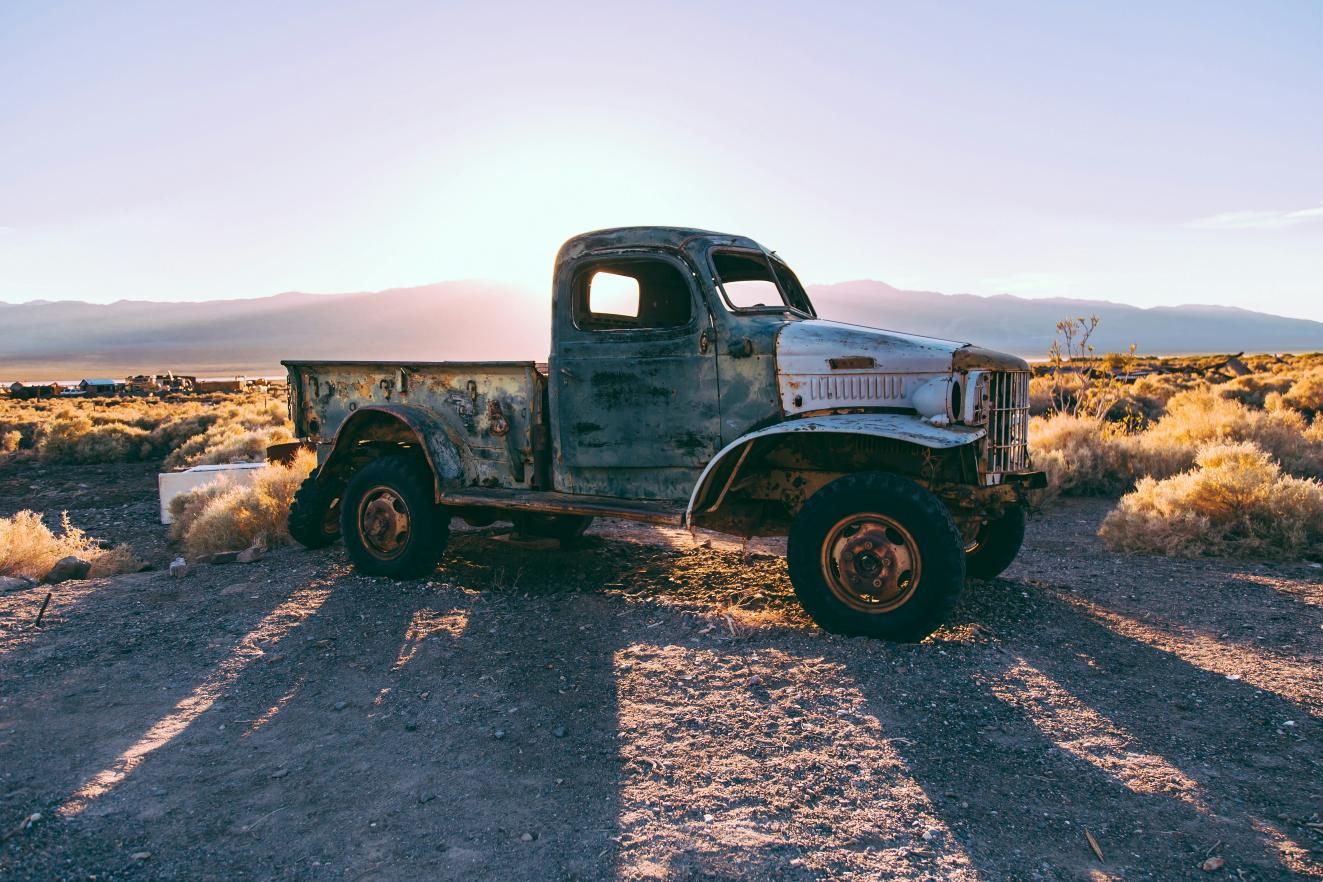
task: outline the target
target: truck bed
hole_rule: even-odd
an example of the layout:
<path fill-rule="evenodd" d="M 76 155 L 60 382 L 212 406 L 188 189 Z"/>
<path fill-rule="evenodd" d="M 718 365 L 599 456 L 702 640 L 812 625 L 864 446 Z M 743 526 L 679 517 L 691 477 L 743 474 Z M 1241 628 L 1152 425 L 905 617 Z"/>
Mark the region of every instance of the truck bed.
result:
<path fill-rule="evenodd" d="M 363 409 L 396 411 L 421 420 L 441 432 L 459 454 L 464 473 L 457 483 L 473 487 L 533 489 L 543 486 L 547 455 L 545 414 L 546 380 L 534 362 L 318 361 L 282 360 L 289 374 L 291 409 L 296 435 L 316 442 L 321 450 L 327 449 L 346 420 Z"/>

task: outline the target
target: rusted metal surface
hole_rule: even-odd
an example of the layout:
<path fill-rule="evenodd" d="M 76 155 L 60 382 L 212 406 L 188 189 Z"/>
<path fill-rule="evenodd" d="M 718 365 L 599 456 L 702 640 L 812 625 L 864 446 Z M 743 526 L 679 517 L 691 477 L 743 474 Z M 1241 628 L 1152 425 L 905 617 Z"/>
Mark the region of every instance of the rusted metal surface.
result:
<path fill-rule="evenodd" d="M 806 418 L 779 423 L 748 434 L 730 443 L 713 458 L 695 484 L 686 509 L 686 521 L 690 523 L 702 500 L 710 494 L 712 478 L 720 471 L 722 463 L 731 458 L 737 461 L 749 445 L 762 438 L 808 433 L 827 435 L 860 435 L 895 440 L 931 449 L 949 449 L 971 444 L 984 436 L 984 429 L 975 427 L 936 427 L 912 415 L 881 413 L 863 414 L 837 414 Z M 727 485 L 739 479 L 738 470 L 722 478 Z"/>
<path fill-rule="evenodd" d="M 458 363 L 308 362 L 286 361 L 291 378 L 292 413 L 297 433 L 324 445 L 335 441 L 328 459 L 349 455 L 355 446 L 375 440 L 396 441 L 394 426 L 405 426 L 420 440 L 438 479 L 438 493 L 455 486 L 483 486 L 532 487 L 535 474 L 535 449 L 543 420 L 542 405 L 545 380 L 531 362 Z"/>

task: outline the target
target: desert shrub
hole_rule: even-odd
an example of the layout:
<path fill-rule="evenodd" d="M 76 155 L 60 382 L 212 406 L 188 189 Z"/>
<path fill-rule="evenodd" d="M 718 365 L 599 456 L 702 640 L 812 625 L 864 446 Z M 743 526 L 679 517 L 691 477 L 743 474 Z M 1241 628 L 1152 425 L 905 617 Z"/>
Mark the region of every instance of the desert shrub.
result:
<path fill-rule="evenodd" d="M 203 464 L 263 460 L 267 445 L 293 440 L 284 408 L 273 403 L 266 406 L 240 407 L 230 408 L 208 427 L 176 447 L 165 460 L 166 467 L 185 467 Z"/>
<path fill-rule="evenodd" d="M 1283 402 L 1290 407 L 1318 414 L 1323 410 L 1323 369 L 1314 368 L 1299 375 L 1283 395 Z"/>
<path fill-rule="evenodd" d="M 1104 420 L 1058 412 L 1048 417 L 1031 418 L 1029 430 L 1029 447 L 1034 464 L 1047 473 L 1050 492 L 1072 495 L 1095 495 L 1116 493 L 1128 486 L 1131 478 L 1120 468 L 1115 432 Z"/>
<path fill-rule="evenodd" d="M 33 448 L 40 459 L 53 462 L 75 463 L 122 462 L 138 459 L 142 444 L 148 433 L 143 429 L 118 422 L 94 423 L 88 416 L 80 414 L 62 414 L 38 428 Z"/>
<path fill-rule="evenodd" d="M 9 430 L 0 432 L 0 452 L 11 453 L 19 449 L 22 439 L 22 433 L 18 430 Z"/>
<path fill-rule="evenodd" d="M 261 458 L 265 444 L 288 439 L 288 421 L 283 404 L 255 394 L 238 394 L 167 402 L 156 399 L 92 399 L 41 401 L 0 401 L 0 437 L 16 430 L 21 438 L 17 446 L 43 461 L 80 463 L 170 459 L 171 466 Z M 185 454 L 173 455 L 186 445 Z M 246 432 L 257 434 L 240 439 Z"/>
<path fill-rule="evenodd" d="M 1323 558 L 1323 483 L 1286 475 L 1268 453 L 1251 442 L 1204 445 L 1197 454 L 1195 468 L 1165 479 L 1143 478 L 1106 518 L 1099 534 L 1111 549 L 1191 556 L 1210 555 Z"/>
<path fill-rule="evenodd" d="M 285 524 L 293 497 L 299 486 L 316 465 L 315 453 L 304 450 L 299 453 L 290 465 L 273 465 L 261 470 L 251 485 L 231 485 L 223 482 L 202 487 L 177 496 L 171 502 L 170 509 L 173 520 L 172 537 L 181 540 L 187 553 L 195 555 L 248 548 L 258 543 L 267 547 L 291 542 Z"/>
<path fill-rule="evenodd" d="M 1287 373 L 1255 373 L 1249 375 L 1237 377 L 1219 385 L 1216 390 L 1224 396 L 1251 407 L 1264 408 L 1266 397 L 1272 393 L 1285 393 L 1292 387 L 1292 377 Z"/>
<path fill-rule="evenodd" d="M 57 534 L 46 525 L 41 514 L 24 509 L 11 517 L 0 518 L 0 575 L 43 578 L 56 562 L 67 556 L 75 556 L 92 564 L 91 576 L 98 577 L 138 570 L 142 565 L 124 545 L 104 550 L 99 542 L 71 524 L 66 515 L 62 517 L 61 531 Z"/>
<path fill-rule="evenodd" d="M 1285 471 L 1302 476 L 1323 476 L 1323 421 L 1307 422 L 1299 412 L 1286 408 L 1254 410 L 1203 386 L 1171 397 L 1165 414 L 1143 431 L 1128 431 L 1126 423 L 1110 423 L 1101 419 L 1063 414 L 1031 418 L 1029 444 L 1034 463 L 1048 474 L 1050 494 L 1083 495 L 1107 495 L 1127 490 L 1143 477 L 1164 479 L 1192 468 L 1200 447 L 1216 443 L 1252 442 L 1273 457 Z"/>
<path fill-rule="evenodd" d="M 1193 465 L 1198 448 L 1208 443 L 1251 441 L 1275 458 L 1287 472 L 1307 476 L 1323 475 L 1323 439 L 1299 412 L 1287 408 L 1256 410 L 1220 395 L 1212 389 L 1197 389 L 1175 395 L 1168 403 L 1166 414 L 1139 436 L 1137 456 L 1162 464 L 1159 468 L 1137 468 L 1137 473 L 1163 477 L 1173 474 L 1171 463 L 1183 463 L 1175 471 L 1181 471 Z"/>
<path fill-rule="evenodd" d="M 1155 419 L 1163 413 L 1169 400 L 1180 392 L 1207 385 L 1203 378 L 1184 374 L 1149 374 L 1136 379 L 1125 389 L 1125 396 L 1149 419 Z"/>

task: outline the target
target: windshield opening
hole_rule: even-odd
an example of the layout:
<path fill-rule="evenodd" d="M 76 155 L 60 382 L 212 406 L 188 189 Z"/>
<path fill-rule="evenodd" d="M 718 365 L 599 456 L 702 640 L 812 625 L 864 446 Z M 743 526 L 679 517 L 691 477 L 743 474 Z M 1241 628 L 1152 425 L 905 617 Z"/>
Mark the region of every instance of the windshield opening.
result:
<path fill-rule="evenodd" d="M 749 251 L 717 250 L 711 255 L 717 283 L 728 306 L 732 311 L 774 312 L 795 311 L 810 316 L 815 315 L 807 295 L 787 265 L 760 252 Z"/>

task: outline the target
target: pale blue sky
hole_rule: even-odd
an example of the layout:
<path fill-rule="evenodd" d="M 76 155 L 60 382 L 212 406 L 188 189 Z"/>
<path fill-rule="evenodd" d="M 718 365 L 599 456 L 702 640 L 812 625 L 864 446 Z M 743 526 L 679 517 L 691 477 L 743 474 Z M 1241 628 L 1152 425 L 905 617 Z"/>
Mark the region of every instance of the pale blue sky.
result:
<path fill-rule="evenodd" d="M 74 4 L 9 0 L 0 6 L 0 300 L 254 297 L 286 290 L 346 292 L 479 276 L 525 284 L 539 310 L 559 241 L 585 229 L 635 223 L 685 224 L 746 233 L 783 253 L 811 283 L 875 277 L 905 287 L 958 292 L 1095 297 L 1144 305 L 1207 302 L 1323 319 L 1323 2 L 654 3 L 640 4 L 359 3 Z"/>

